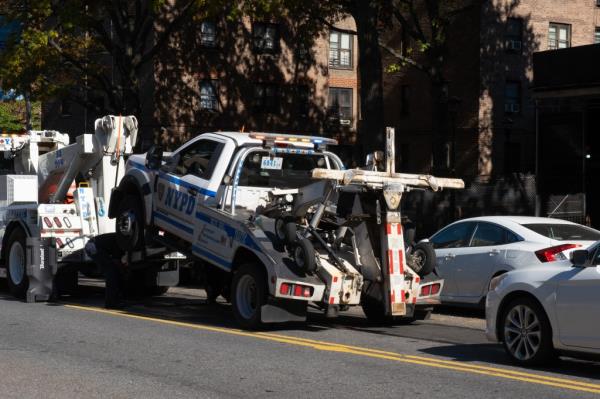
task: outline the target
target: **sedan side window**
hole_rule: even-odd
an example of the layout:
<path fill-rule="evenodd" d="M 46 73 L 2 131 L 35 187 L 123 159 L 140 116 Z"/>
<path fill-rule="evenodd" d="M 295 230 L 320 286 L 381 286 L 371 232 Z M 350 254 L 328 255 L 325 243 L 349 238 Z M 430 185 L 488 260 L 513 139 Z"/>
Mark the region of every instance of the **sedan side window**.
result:
<path fill-rule="evenodd" d="M 178 153 L 179 158 L 178 163 L 175 169 L 175 174 L 182 176 L 189 174 L 191 174 L 204 179 L 210 179 L 211 176 L 224 144 L 212 140 L 204 140 L 200 140 L 192 144 Z"/>
<path fill-rule="evenodd" d="M 465 222 L 453 225 L 441 231 L 433 236 L 430 241 L 433 243 L 434 248 L 438 249 L 445 248 L 451 248 L 468 247 L 475 223 L 471 222 Z"/>
<path fill-rule="evenodd" d="M 492 246 L 506 244 L 507 242 L 507 230 L 499 226 L 493 224 L 487 223 L 478 223 L 477 228 L 474 235 L 471 243 L 471 247 Z"/>

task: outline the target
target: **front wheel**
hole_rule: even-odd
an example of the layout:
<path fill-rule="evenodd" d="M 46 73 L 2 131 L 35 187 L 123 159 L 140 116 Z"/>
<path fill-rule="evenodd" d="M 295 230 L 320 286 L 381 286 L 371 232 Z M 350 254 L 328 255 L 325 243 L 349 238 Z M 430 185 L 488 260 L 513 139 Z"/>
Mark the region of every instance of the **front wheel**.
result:
<path fill-rule="evenodd" d="M 261 316 L 262 306 L 266 304 L 267 294 L 266 278 L 259 265 L 251 264 L 244 264 L 235 273 L 233 279 L 231 300 L 235 319 L 243 329 L 257 329 L 263 326 Z"/>
<path fill-rule="evenodd" d="M 117 244 L 122 251 L 132 251 L 141 249 L 143 246 L 144 223 L 141 200 L 137 196 L 131 195 L 125 195 L 118 205 L 116 224 L 116 232 Z"/>
<path fill-rule="evenodd" d="M 501 320 L 501 327 L 503 343 L 505 350 L 512 360 L 520 364 L 529 366 L 542 364 L 552 359 L 556 355 L 552 343 L 552 335 L 550 323 L 542 307 L 531 298 L 523 297 L 515 300 L 511 302 L 503 313 Z"/>
<path fill-rule="evenodd" d="M 5 255 L 7 260 L 6 264 L 7 268 L 8 285 L 10 293 L 17 298 L 24 298 L 29 286 L 29 278 L 26 272 L 26 250 L 25 243 L 26 237 L 25 233 L 20 227 L 11 232 L 10 236 L 7 242 L 8 251 Z"/>

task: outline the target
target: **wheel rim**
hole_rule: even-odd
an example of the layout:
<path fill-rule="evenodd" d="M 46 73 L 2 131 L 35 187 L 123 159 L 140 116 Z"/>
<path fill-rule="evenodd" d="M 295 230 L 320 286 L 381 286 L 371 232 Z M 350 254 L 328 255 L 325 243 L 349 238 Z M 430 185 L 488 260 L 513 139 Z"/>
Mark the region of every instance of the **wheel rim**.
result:
<path fill-rule="evenodd" d="M 414 261 L 415 271 L 420 271 L 423 267 L 425 263 L 426 257 L 426 255 L 424 251 L 420 249 L 419 249 L 415 251 L 413 259 Z"/>
<path fill-rule="evenodd" d="M 257 311 L 258 305 L 258 300 L 257 285 L 253 277 L 249 275 L 243 275 L 238 282 L 236 293 L 236 301 L 238 310 L 241 316 L 245 319 L 251 319 Z"/>
<path fill-rule="evenodd" d="M 23 281 L 25 273 L 25 256 L 23 248 L 19 241 L 13 243 L 10 249 L 9 256 L 9 269 L 10 277 L 14 285 L 19 285 Z"/>
<path fill-rule="evenodd" d="M 541 343 L 541 325 L 538 317 L 532 309 L 524 305 L 518 305 L 511 309 L 506 316 L 504 324 L 504 337 L 506 345 L 511 355 L 520 360 L 528 360 L 535 356 L 539 350 Z"/>
<path fill-rule="evenodd" d="M 119 231 L 123 236 L 127 237 L 131 237 L 135 228 L 135 222 L 136 224 L 135 215 L 131 212 L 124 212 L 119 219 L 118 224 Z"/>

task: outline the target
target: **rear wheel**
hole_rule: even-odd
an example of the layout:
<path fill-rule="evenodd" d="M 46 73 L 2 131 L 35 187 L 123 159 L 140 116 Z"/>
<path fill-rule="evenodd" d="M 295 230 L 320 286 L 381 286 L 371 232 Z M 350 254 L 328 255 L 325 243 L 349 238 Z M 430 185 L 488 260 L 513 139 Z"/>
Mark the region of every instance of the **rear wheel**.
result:
<path fill-rule="evenodd" d="M 142 205 L 141 200 L 136 196 L 128 194 L 123 197 L 117 208 L 116 228 L 117 244 L 122 251 L 131 251 L 141 249 L 143 246 L 144 224 Z"/>
<path fill-rule="evenodd" d="M 266 304 L 267 296 L 267 291 L 266 278 L 259 265 L 251 264 L 244 264 L 235 273 L 233 279 L 231 300 L 234 314 L 236 320 L 244 329 L 257 329 L 263 326 L 261 316 L 262 306 Z"/>
<path fill-rule="evenodd" d="M 26 272 L 26 249 L 25 244 L 26 236 L 24 231 L 20 228 L 17 228 L 12 231 L 7 242 L 8 251 L 5 255 L 7 260 L 7 277 L 9 290 L 13 296 L 20 298 L 24 298 L 29 286 L 29 278 Z"/>
<path fill-rule="evenodd" d="M 504 348 L 512 360 L 523 365 L 539 365 L 551 360 L 555 357 L 555 353 L 552 342 L 552 335 L 550 323 L 543 309 L 537 302 L 530 298 L 524 297 L 516 299 L 509 304 L 503 313 L 500 326 L 501 330 Z"/>

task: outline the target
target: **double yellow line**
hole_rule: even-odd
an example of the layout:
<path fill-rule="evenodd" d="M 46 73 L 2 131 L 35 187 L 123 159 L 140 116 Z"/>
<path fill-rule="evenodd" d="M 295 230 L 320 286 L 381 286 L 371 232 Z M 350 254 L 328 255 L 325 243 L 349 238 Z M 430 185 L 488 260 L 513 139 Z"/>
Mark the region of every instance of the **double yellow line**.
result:
<path fill-rule="evenodd" d="M 429 357 L 410 355 L 362 347 L 308 339 L 279 334 L 260 332 L 251 332 L 228 328 L 189 323 L 151 317 L 120 311 L 109 310 L 93 307 L 74 305 L 64 305 L 69 308 L 147 321 L 181 327 L 247 337 L 297 346 L 324 351 L 342 353 L 385 360 L 476 374 L 513 380 L 584 392 L 600 394 L 600 384 L 588 383 L 571 379 L 561 378 L 507 369 L 461 363 L 463 362 L 445 360 Z"/>

